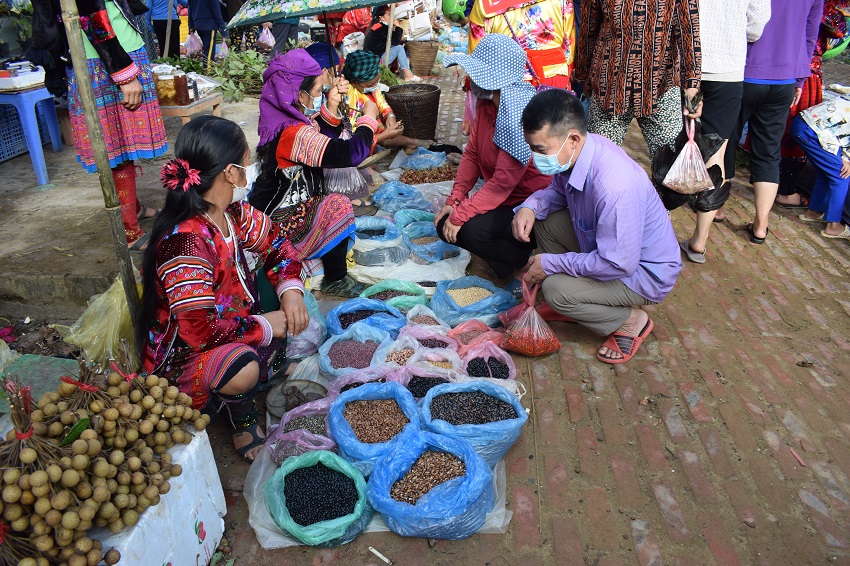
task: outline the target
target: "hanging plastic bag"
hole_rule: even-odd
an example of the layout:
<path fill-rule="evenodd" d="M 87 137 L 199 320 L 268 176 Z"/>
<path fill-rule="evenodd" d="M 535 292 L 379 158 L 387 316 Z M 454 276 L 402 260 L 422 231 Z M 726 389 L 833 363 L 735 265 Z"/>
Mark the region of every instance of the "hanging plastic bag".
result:
<path fill-rule="evenodd" d="M 329 414 L 330 432 L 337 443 L 341 455 L 366 476 L 371 473 L 376 462 L 385 454 L 395 450 L 397 446 L 406 444 L 419 435 L 419 411 L 410 392 L 399 383 L 388 382 L 386 383 L 369 383 L 342 393 L 332 402 Z M 386 442 L 374 443 L 364 443 L 359 440 L 344 415 L 346 405 L 351 401 L 393 399 L 409 421 L 400 432 Z"/>
<path fill-rule="evenodd" d="M 185 55 L 190 57 L 202 53 L 203 47 L 202 41 L 197 33 L 198 32 L 194 32 L 187 37 L 184 45 Z"/>
<path fill-rule="evenodd" d="M 515 380 L 517 371 L 511 355 L 491 342 L 486 341 L 468 349 L 467 353 L 463 358 L 463 373 L 469 377 L 476 378 Z"/>
<path fill-rule="evenodd" d="M 332 336 L 319 348 L 319 362 L 321 371 L 326 375 L 335 378 L 355 370 L 383 363 L 386 358 L 388 350 L 392 340 L 387 332 L 381 329 L 363 322 L 359 322 L 352 325 L 341 334 Z M 374 342 L 378 345 L 368 360 L 359 360 L 349 356 L 344 357 L 336 353 L 335 345 L 347 341 L 353 341 L 362 343 Z"/>
<path fill-rule="evenodd" d="M 333 193 L 339 193 L 347 196 L 352 200 L 364 197 L 369 194 L 369 185 L 363 177 L 357 167 L 345 167 L 343 168 L 323 168 L 323 172 L 326 190 Z M 343 128 L 342 132 L 338 139 L 347 140 L 351 138 L 351 134 L 348 128 Z"/>
<path fill-rule="evenodd" d="M 380 329 L 390 334 L 394 340 L 399 331 L 406 323 L 406 318 L 396 309 L 379 300 L 357 298 L 347 300 L 327 313 L 326 317 L 329 335 L 340 335 L 347 329 L 343 325 L 349 314 L 367 311 L 373 312 L 359 321 Z M 343 316 L 343 323 L 339 320 Z"/>
<path fill-rule="evenodd" d="M 402 328 L 399 333 L 399 339 L 403 337 L 409 337 L 415 340 L 420 347 L 428 349 L 449 349 L 457 352 L 459 346 L 456 340 L 448 335 L 442 328 L 438 327 L 415 325 L 409 325 Z"/>
<path fill-rule="evenodd" d="M 404 243 L 399 229 L 391 219 L 378 216 L 362 216 L 355 219 L 355 227 L 354 243 L 352 250 L 355 263 L 362 266 L 398 266 L 409 260 L 409 249 Z"/>
<path fill-rule="evenodd" d="M 464 383 L 452 383 L 435 387 L 430 390 L 423 401 L 421 414 L 423 430 L 452 437 L 458 437 L 466 439 L 491 468 L 503 457 L 519 437 L 522 427 L 528 419 L 527 413 L 515 395 L 503 387 L 481 380 Z M 473 392 L 478 391 L 507 403 L 513 407 L 517 415 L 515 418 L 477 425 L 473 424 L 453 425 L 444 420 L 432 419 L 430 406 L 436 396 L 449 393 Z"/>
<path fill-rule="evenodd" d="M 109 360 L 121 359 L 129 371 L 136 371 L 139 367 L 139 358 L 136 346 L 135 334 L 123 285 L 117 277 L 115 281 L 103 294 L 95 296 L 90 300 L 87 308 L 72 326 L 54 325 L 55 329 L 66 342 L 81 347 L 89 359 L 98 363 L 103 367 L 109 367 Z M 128 348 L 128 357 L 122 347 L 122 340 L 126 341 Z"/>
<path fill-rule="evenodd" d="M 498 313 L 503 312 L 518 303 L 512 294 L 495 286 L 492 282 L 475 276 L 465 276 L 453 281 L 439 281 L 431 305 L 432 310 L 447 323 L 453 327 L 463 322 L 474 318 L 483 322 L 489 326 L 494 327 L 499 324 Z M 477 288 L 483 289 L 479 294 L 490 293 L 481 299 L 469 304 L 459 305 L 448 291 Z"/>
<path fill-rule="evenodd" d="M 369 480 L 367 491 L 370 503 L 381 515 L 390 530 L 402 536 L 454 540 L 464 539 L 472 535 L 483 525 L 486 516 L 494 506 L 493 478 L 491 469 L 466 440 L 427 433 L 423 433 L 410 442 L 398 448 L 380 460 Z M 391 494 L 392 487 L 406 475 L 416 461 L 426 451 L 444 452 L 455 456 L 464 463 L 465 471 L 463 475 L 433 487 L 412 504 L 394 499 Z"/>
<path fill-rule="evenodd" d="M 229 56 L 230 50 L 225 40 L 223 40 L 216 46 L 215 53 L 215 59 L 220 60 L 224 59 Z"/>
<path fill-rule="evenodd" d="M 328 389 L 327 398 L 331 401 L 335 400 L 341 393 L 355 388 L 366 383 L 385 383 L 391 381 L 398 381 L 395 377 L 395 369 L 388 364 L 352 371 L 332 381 Z"/>
<path fill-rule="evenodd" d="M 694 142 L 695 128 L 695 119 L 685 118 L 688 140 L 669 170 L 663 182 L 664 186 L 678 193 L 690 195 L 714 187 L 698 145 Z"/>
<path fill-rule="evenodd" d="M 422 210 L 427 212 L 431 210 L 431 206 L 427 199 L 414 187 L 397 181 L 388 181 L 381 185 L 375 192 L 372 197 L 373 203 L 377 205 L 380 209 L 390 214 L 394 214 L 398 211 L 406 208 Z"/>
<path fill-rule="evenodd" d="M 509 323 L 506 328 L 505 336 L 500 346 L 504 349 L 532 357 L 547 355 L 557 352 L 560 348 L 561 344 L 554 332 L 542 318 L 535 308 L 536 302 L 536 295 L 540 285 L 536 285 L 530 289 L 523 278 L 522 287 L 524 300 L 521 308 Z"/>
<path fill-rule="evenodd" d="M 389 279 L 375 285 L 370 286 L 361 293 L 360 297 L 365 298 L 372 298 L 383 301 L 386 304 L 395 308 L 404 313 L 408 311 L 416 305 L 423 305 L 427 303 L 424 289 L 415 283 L 393 279 Z M 391 296 L 382 299 L 374 296 L 382 293 L 386 295 L 394 295 L 397 293 L 402 293 L 395 296 Z"/>
<path fill-rule="evenodd" d="M 407 313 L 408 326 L 423 326 L 439 332 L 448 334 L 451 329 L 451 327 L 443 321 L 429 308 L 423 304 L 415 306 Z"/>
<path fill-rule="evenodd" d="M 265 444 L 265 449 L 268 450 L 274 462 L 279 465 L 289 458 L 303 454 L 310 451 L 320 450 L 333 451 L 336 447 L 336 443 L 331 439 L 326 426 L 323 435 L 304 428 L 300 428 L 285 432 L 287 424 L 298 418 L 319 415 L 324 415 L 326 421 L 330 405 L 330 401 L 327 397 L 305 404 L 285 413 L 280 423 L 268 437 Z"/>
<path fill-rule="evenodd" d="M 432 152 L 424 148 L 419 147 L 402 162 L 401 167 L 405 169 L 419 170 L 430 169 L 442 166 L 446 161 L 447 157 L 445 152 Z"/>
<path fill-rule="evenodd" d="M 424 368 L 435 373 L 435 374 L 447 377 L 453 377 L 461 373 L 462 369 L 462 362 L 456 351 L 448 349 L 423 349 L 416 352 L 410 359 L 407 365 L 410 367 L 417 367 Z"/>
<path fill-rule="evenodd" d="M 330 548 L 342 545 L 354 540 L 369 524 L 373 511 L 366 498 L 366 483 L 361 473 L 334 453 L 326 451 L 313 451 L 286 460 L 265 484 L 264 494 L 271 515 L 277 525 L 284 533 L 293 537 L 310 546 Z M 320 463 L 349 477 L 354 483 L 358 496 L 352 513 L 332 520 L 322 521 L 306 526 L 300 525 L 294 521 L 287 508 L 284 492 L 286 476 L 295 470 L 313 466 Z"/>
<path fill-rule="evenodd" d="M 276 41 L 273 35 L 270 28 L 263 28 L 263 29 L 258 38 L 256 43 L 258 48 L 262 51 L 271 51 L 275 46 Z"/>
<path fill-rule="evenodd" d="M 460 324 L 449 332 L 449 336 L 457 340 L 458 344 L 458 352 L 461 357 L 465 357 L 470 349 L 485 342 L 490 342 L 496 346 L 500 346 L 504 335 L 503 331 L 491 328 L 482 322 L 478 320 L 473 319 Z"/>
<path fill-rule="evenodd" d="M 306 329 L 296 336 L 288 336 L 287 341 L 286 354 L 288 359 L 292 360 L 303 359 L 316 353 L 321 345 L 325 340 L 327 332 L 325 319 L 320 310 L 317 302 L 312 293 L 305 293 L 304 300 L 309 316 L 309 321 Z"/>

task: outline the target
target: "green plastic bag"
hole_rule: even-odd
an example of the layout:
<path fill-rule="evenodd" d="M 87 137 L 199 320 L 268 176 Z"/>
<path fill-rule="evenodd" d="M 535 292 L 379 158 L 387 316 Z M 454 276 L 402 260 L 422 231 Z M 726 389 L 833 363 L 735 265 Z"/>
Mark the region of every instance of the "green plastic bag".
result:
<path fill-rule="evenodd" d="M 312 451 L 301 455 L 287 458 L 267 481 L 264 487 L 264 494 L 272 517 L 279 528 L 286 534 L 297 539 L 307 545 L 326 548 L 335 547 L 352 541 L 367 527 L 374 511 L 366 499 L 366 483 L 361 473 L 339 456 L 329 451 Z M 286 506 L 286 499 L 284 493 L 285 477 L 295 470 L 315 465 L 320 462 L 327 467 L 340 472 L 354 480 L 358 496 L 353 513 L 331 520 L 323 521 L 306 526 L 299 525 L 292 519 Z"/>
<path fill-rule="evenodd" d="M 416 283 L 393 279 L 388 279 L 367 288 L 360 295 L 361 298 L 369 298 L 378 293 L 389 290 L 409 293 L 409 295 L 394 297 L 383 301 L 384 303 L 397 309 L 405 313 L 416 305 L 425 305 L 427 301 L 424 289 Z"/>

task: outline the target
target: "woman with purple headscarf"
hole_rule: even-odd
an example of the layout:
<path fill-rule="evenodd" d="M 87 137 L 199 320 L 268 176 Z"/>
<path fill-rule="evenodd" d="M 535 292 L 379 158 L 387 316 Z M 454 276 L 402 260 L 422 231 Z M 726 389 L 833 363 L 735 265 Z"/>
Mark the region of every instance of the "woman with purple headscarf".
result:
<path fill-rule="evenodd" d="M 379 128 L 377 106 L 366 110 L 357 121 L 350 139 L 338 139 L 344 125 L 344 117 L 340 109 L 342 98 L 348 91 L 348 82 L 342 77 L 335 79 L 323 98 L 320 65 L 303 49 L 295 49 L 274 57 L 264 75 L 264 85 L 260 99 L 259 144 L 257 151 L 260 172 L 249 199 L 249 203 L 283 224 L 284 231 L 296 250 L 298 261 L 320 258 L 325 270 L 320 290 L 325 294 L 349 298 L 358 296 L 366 287 L 347 274 L 346 257 L 355 230 L 353 209 L 348 196 L 327 192 L 322 168 L 341 168 L 356 167 L 369 155 L 375 132 Z"/>

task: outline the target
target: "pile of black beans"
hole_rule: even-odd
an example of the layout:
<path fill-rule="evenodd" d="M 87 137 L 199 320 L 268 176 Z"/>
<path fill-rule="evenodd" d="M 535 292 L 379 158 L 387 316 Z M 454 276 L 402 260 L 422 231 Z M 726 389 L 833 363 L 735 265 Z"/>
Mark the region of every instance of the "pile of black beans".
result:
<path fill-rule="evenodd" d="M 437 420 L 443 420 L 453 425 L 472 424 L 484 424 L 517 418 L 517 414 L 513 406 L 501 400 L 479 391 L 448 393 L 434 397 L 430 406 L 431 418 Z"/>
<path fill-rule="evenodd" d="M 371 383 L 375 382 L 382 383 L 386 383 L 386 378 L 380 378 L 375 380 L 358 383 L 351 383 L 341 388 L 340 393 L 356 388 L 367 383 Z"/>
<path fill-rule="evenodd" d="M 442 349 L 448 347 L 448 342 L 434 338 L 418 338 L 417 340 L 423 347 L 428 348 L 437 348 Z"/>
<path fill-rule="evenodd" d="M 359 498 L 354 481 L 343 473 L 327 467 L 320 462 L 315 465 L 295 470 L 286 475 L 284 481 L 284 493 L 287 509 L 291 517 L 298 525 L 306 526 L 323 521 L 333 520 L 352 513 Z"/>
<path fill-rule="evenodd" d="M 430 377 L 414 376 L 408 381 L 407 388 L 415 398 L 421 398 L 425 396 L 432 387 L 443 384 L 448 383 L 448 380 L 440 377 Z"/>
<path fill-rule="evenodd" d="M 366 309 L 368 310 L 360 310 L 339 314 L 338 319 L 342 328 L 346 329 L 353 324 L 374 315 L 378 311 Z"/>
<path fill-rule="evenodd" d="M 315 415 L 303 416 L 292 419 L 284 426 L 283 432 L 289 432 L 300 429 L 305 429 L 317 435 L 326 435 L 325 418 L 325 414 L 317 414 Z"/>
<path fill-rule="evenodd" d="M 467 374 L 471 377 L 490 377 L 498 379 L 507 379 L 509 376 L 509 366 L 494 357 L 490 357 L 487 361 L 482 357 L 478 357 L 469 361 L 467 365 Z"/>
<path fill-rule="evenodd" d="M 364 229 L 360 230 L 357 230 L 356 233 L 358 237 L 364 237 L 369 238 L 380 237 L 385 235 L 386 231 L 385 229 Z"/>

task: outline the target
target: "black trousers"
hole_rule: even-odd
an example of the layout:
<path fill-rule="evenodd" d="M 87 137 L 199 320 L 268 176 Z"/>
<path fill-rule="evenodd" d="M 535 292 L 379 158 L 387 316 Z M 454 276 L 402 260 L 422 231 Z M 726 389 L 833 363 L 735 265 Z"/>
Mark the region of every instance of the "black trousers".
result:
<path fill-rule="evenodd" d="M 168 19 L 158 20 L 152 20 L 158 43 L 161 57 L 179 57 L 180 49 L 180 31 L 181 21 L 176 18 L 172 19 L 169 47 L 169 53 L 165 54 L 166 40 L 166 35 Z"/>
<path fill-rule="evenodd" d="M 521 243 L 513 237 L 511 225 L 514 215 L 512 207 L 504 206 L 474 217 L 461 226 L 457 236 L 457 245 L 484 259 L 499 279 L 503 279 L 508 277 L 516 270 L 526 265 L 531 253 L 537 247 L 532 237 L 532 243 Z M 444 241 L 443 228 L 448 216 L 440 220 L 437 227 L 438 236 Z"/>

